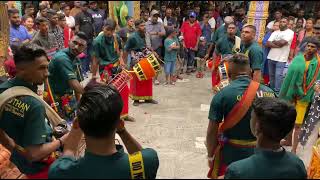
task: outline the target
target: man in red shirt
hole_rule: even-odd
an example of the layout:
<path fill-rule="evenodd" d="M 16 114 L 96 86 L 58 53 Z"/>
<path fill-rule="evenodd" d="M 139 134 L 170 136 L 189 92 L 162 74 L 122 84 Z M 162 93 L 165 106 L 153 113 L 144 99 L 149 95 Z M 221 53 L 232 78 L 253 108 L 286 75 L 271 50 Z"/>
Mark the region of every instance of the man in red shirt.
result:
<path fill-rule="evenodd" d="M 180 30 L 184 39 L 183 43 L 183 47 L 185 51 L 185 56 L 187 63 L 187 74 L 190 74 L 190 72 L 195 72 L 194 65 L 194 61 L 195 53 L 198 49 L 198 47 L 199 39 L 201 35 L 201 28 L 198 21 L 196 21 L 196 16 L 195 12 L 191 12 L 189 15 L 189 19 L 183 22 L 183 23 Z"/>

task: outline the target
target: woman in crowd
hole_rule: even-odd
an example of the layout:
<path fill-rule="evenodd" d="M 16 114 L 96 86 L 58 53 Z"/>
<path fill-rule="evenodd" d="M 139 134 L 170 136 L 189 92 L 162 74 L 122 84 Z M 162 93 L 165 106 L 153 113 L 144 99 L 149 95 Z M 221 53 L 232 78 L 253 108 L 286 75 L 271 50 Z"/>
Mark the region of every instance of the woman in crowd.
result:
<path fill-rule="evenodd" d="M 33 37 L 34 37 L 35 33 L 36 35 L 36 30 L 34 28 L 34 20 L 31 16 L 27 16 L 26 18 L 25 16 L 24 22 L 24 26 L 25 26 L 27 30 L 29 35 Z"/>
<path fill-rule="evenodd" d="M 297 54 L 299 50 L 298 48 L 300 45 L 300 44 L 305 37 L 308 37 L 313 35 L 313 31 L 314 19 L 310 18 L 308 19 L 307 19 L 305 28 L 301 30 L 297 33 L 298 35 L 296 47 L 297 47 L 295 53 L 296 54 Z M 298 21 L 297 19 L 297 23 L 298 25 Z"/>

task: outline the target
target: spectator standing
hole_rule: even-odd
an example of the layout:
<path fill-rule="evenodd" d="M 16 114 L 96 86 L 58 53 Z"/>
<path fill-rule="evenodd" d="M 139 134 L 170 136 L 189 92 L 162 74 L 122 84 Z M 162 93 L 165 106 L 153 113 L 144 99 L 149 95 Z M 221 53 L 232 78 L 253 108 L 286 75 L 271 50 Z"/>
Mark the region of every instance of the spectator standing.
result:
<path fill-rule="evenodd" d="M 297 35 L 293 30 L 294 20 L 290 19 L 288 22 L 288 29 L 292 30 L 294 32 L 293 37 L 293 39 L 290 47 L 290 51 L 288 59 L 288 63 L 290 63 L 292 60 L 294 58 L 297 45 Z M 286 67 L 288 65 L 287 63 Z"/>
<path fill-rule="evenodd" d="M 283 78 L 283 71 L 289 55 L 291 43 L 292 43 L 293 37 L 294 32 L 287 27 L 288 23 L 288 19 L 286 18 L 282 18 L 280 22 L 280 31 L 276 31 L 272 33 L 266 44 L 266 46 L 271 48 L 269 53 L 267 57 L 268 58 L 268 62 L 270 81 L 270 86 L 273 90 L 274 88 L 275 93 L 279 93 L 282 84 Z"/>
<path fill-rule="evenodd" d="M 149 19 L 149 11 L 145 10 L 146 11 L 142 11 L 141 16 L 143 21 L 144 20 L 146 23 Z"/>
<path fill-rule="evenodd" d="M 246 12 L 244 8 L 241 7 L 235 10 L 235 23 L 237 27 L 241 32 L 242 28 L 246 22 L 245 23 L 246 19 L 245 16 L 246 16 L 245 14 Z"/>
<path fill-rule="evenodd" d="M 90 10 L 89 8 L 88 10 L 88 14 L 89 12 L 92 16 L 93 22 L 94 22 L 94 26 L 95 30 L 94 30 L 96 33 L 97 34 L 101 32 L 103 27 L 104 21 L 106 19 L 106 15 L 105 10 L 101 9 L 100 10 L 97 6 L 97 2 L 95 1 L 89 1 Z"/>
<path fill-rule="evenodd" d="M 40 4 L 39 7 L 39 13 L 37 14 L 37 18 L 40 17 L 48 18 L 47 17 L 47 13 L 48 9 L 47 5 L 43 4 Z"/>
<path fill-rule="evenodd" d="M 212 34 L 214 32 L 216 25 L 216 21 L 213 15 L 214 15 L 212 10 L 208 11 L 208 13 L 209 18 L 208 22 L 210 25 L 212 30 Z M 211 37 L 210 40 L 211 42 Z"/>
<path fill-rule="evenodd" d="M 266 85 L 269 84 L 269 74 L 268 61 L 267 57 L 270 50 L 270 48 L 266 46 L 266 44 L 271 35 L 274 31 L 278 31 L 279 29 L 280 22 L 276 21 L 277 22 L 274 22 L 272 30 L 267 32 L 264 37 L 262 42 L 264 55 L 263 62 L 262 75 L 264 79 L 264 82 Z"/>
<path fill-rule="evenodd" d="M 202 19 L 202 17 L 200 13 L 201 13 L 201 9 L 199 4 L 195 4 L 194 9 L 194 11 L 196 15 L 196 20 L 200 22 Z"/>
<path fill-rule="evenodd" d="M 81 11 L 82 13 L 82 9 L 81 5 L 82 7 L 81 3 L 83 2 L 79 1 L 74 1 L 74 7 L 71 9 L 70 14 L 71 16 L 76 17 Z"/>
<path fill-rule="evenodd" d="M 70 7 L 67 3 L 63 8 L 62 6 L 62 9 L 66 18 L 66 22 L 67 24 L 70 28 L 74 28 L 75 26 L 75 21 L 74 17 L 70 15 Z"/>
<path fill-rule="evenodd" d="M 167 7 L 166 4 L 162 4 L 161 7 L 159 14 L 160 14 L 160 18 L 163 19 L 165 16 Z"/>
<path fill-rule="evenodd" d="M 272 21 L 268 23 L 267 27 L 267 31 L 270 31 L 272 29 L 274 22 L 279 21 L 279 23 L 282 17 L 282 12 L 280 10 L 276 10 L 274 13 L 274 18 L 276 18 Z"/>
<path fill-rule="evenodd" d="M 24 24 L 26 28 L 29 35 L 33 38 L 36 33 L 36 30 L 32 27 L 34 27 L 34 21 L 32 17 L 30 16 L 25 16 Z"/>
<path fill-rule="evenodd" d="M 146 27 L 147 39 L 149 36 L 150 40 L 150 47 L 155 53 L 156 51 L 157 56 L 162 57 L 163 39 L 165 35 L 165 31 L 164 27 L 162 23 L 158 22 L 158 19 L 160 16 L 159 12 L 157 10 L 153 10 L 150 15 L 151 16 L 151 20 L 150 20 L 146 23 Z M 155 76 L 154 80 L 155 85 L 159 85 L 160 83 L 157 78 L 159 77 L 157 76 Z"/>
<path fill-rule="evenodd" d="M 297 42 L 297 47 L 299 47 L 304 38 L 309 37 L 311 37 L 313 34 L 313 30 L 314 20 L 310 18 L 310 20 L 309 18 L 306 22 L 306 25 L 304 29 L 303 29 L 298 33 Z M 299 48 L 296 48 L 295 54 L 296 52 L 296 55 L 299 51 Z"/>
<path fill-rule="evenodd" d="M 35 9 L 34 8 L 33 4 L 26 4 L 25 11 L 25 13 L 23 17 L 29 16 L 33 18 L 34 18 Z"/>
<path fill-rule="evenodd" d="M 209 43 L 211 40 L 211 34 L 213 33 L 214 29 L 214 27 L 213 29 L 209 22 L 209 15 L 208 13 L 204 13 L 203 18 L 201 23 L 200 21 L 201 32 L 202 30 L 202 37 L 203 35 L 206 39 L 206 43 L 207 42 Z"/>
<path fill-rule="evenodd" d="M 36 44 L 41 47 L 45 49 L 47 53 L 51 51 L 56 51 L 58 48 L 57 40 L 53 34 L 49 33 L 49 23 L 47 19 L 43 17 L 40 17 L 36 19 L 36 23 L 38 31 L 35 35 L 31 42 L 32 43 Z"/>
<path fill-rule="evenodd" d="M 180 47 L 179 45 L 179 41 L 177 37 L 177 33 L 176 29 L 172 28 L 168 28 L 167 31 L 167 35 L 168 35 L 164 42 L 165 53 L 164 58 L 165 63 L 164 67 L 166 76 L 166 81 L 165 85 L 172 84 L 170 85 L 174 85 L 174 75 L 176 62 L 177 58 L 177 54 Z"/>
<path fill-rule="evenodd" d="M 295 18 L 295 23 L 296 23 L 298 19 L 303 19 L 303 28 L 305 28 L 306 24 L 306 19 L 304 18 L 305 14 L 305 10 L 303 9 L 299 9 L 297 14 L 297 18 Z"/>
<path fill-rule="evenodd" d="M 127 16 L 126 18 L 127 24 L 126 22 L 126 27 L 121 28 L 118 33 L 118 34 L 121 39 L 123 43 L 124 44 L 125 44 L 130 35 L 134 32 L 135 32 L 134 21 L 133 17 L 129 16 Z"/>
<path fill-rule="evenodd" d="M 172 16 L 172 10 L 171 8 L 167 8 L 166 10 L 165 17 L 163 19 L 163 24 L 166 31 L 169 28 L 176 28 L 178 27 L 177 23 L 177 19 Z"/>
<path fill-rule="evenodd" d="M 82 69 L 85 77 L 89 71 L 90 68 L 89 67 L 91 60 L 92 43 L 94 36 L 95 38 L 94 26 L 94 22 L 91 14 L 89 13 L 88 12 L 88 3 L 86 2 L 82 2 L 81 7 L 82 11 L 76 15 L 75 20 L 75 32 L 77 32 L 81 31 L 85 33 L 88 39 L 87 46 L 85 53 L 87 57 L 88 58 L 84 58 L 82 62 Z"/>
<path fill-rule="evenodd" d="M 206 62 L 206 56 L 208 48 L 208 46 L 209 46 L 205 37 L 201 35 L 200 40 L 198 47 L 198 51 L 197 51 L 195 59 L 197 63 L 197 73 L 196 77 L 199 78 L 203 78 L 204 74 L 203 71 L 205 70 Z"/>
<path fill-rule="evenodd" d="M 64 47 L 63 28 L 62 30 L 58 25 L 58 15 L 56 11 L 52 9 L 49 9 L 48 12 L 48 17 L 50 25 L 49 26 L 49 33 L 51 33 L 55 36 L 58 46 L 58 50 L 63 49 Z"/>
<path fill-rule="evenodd" d="M 185 58 L 187 62 L 187 72 L 185 73 L 190 74 L 191 72 L 195 72 L 194 67 L 194 61 L 195 53 L 198 49 L 199 37 L 200 39 L 201 33 L 201 28 L 199 24 L 196 20 L 196 15 L 194 12 L 190 12 L 192 13 L 189 13 L 189 17 L 188 20 L 184 21 L 180 30 L 184 40 L 183 43 L 183 47 L 186 53 L 184 54 L 186 55 Z"/>
<path fill-rule="evenodd" d="M 66 18 L 64 14 L 60 13 L 58 13 L 58 23 L 59 27 L 63 30 L 64 48 L 67 48 L 69 46 L 69 42 L 74 35 L 73 31 L 72 30 L 66 23 Z"/>
<path fill-rule="evenodd" d="M 181 9 L 179 5 L 175 8 L 174 15 L 175 19 L 176 17 L 177 24 L 177 28 L 180 28 L 183 22 L 183 17 L 181 13 Z"/>
<path fill-rule="evenodd" d="M 295 24 L 295 26 L 294 31 L 298 34 L 301 30 L 305 29 L 303 27 L 303 19 L 302 18 L 298 18 Z"/>
<path fill-rule="evenodd" d="M 10 21 L 10 38 L 9 36 L 10 42 L 10 46 L 14 46 L 13 45 L 17 46 L 22 44 L 23 43 L 29 42 L 32 38 L 31 34 L 30 36 L 26 28 L 22 25 L 21 24 L 21 19 L 19 15 L 19 11 L 16 9 L 9 9 L 8 12 L 9 17 Z"/>

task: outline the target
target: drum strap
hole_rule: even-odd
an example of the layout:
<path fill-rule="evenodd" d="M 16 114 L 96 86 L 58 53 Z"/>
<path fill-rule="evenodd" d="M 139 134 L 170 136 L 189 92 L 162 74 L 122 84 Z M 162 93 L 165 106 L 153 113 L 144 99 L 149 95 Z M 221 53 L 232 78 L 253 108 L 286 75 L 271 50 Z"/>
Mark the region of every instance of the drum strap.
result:
<path fill-rule="evenodd" d="M 129 159 L 130 169 L 131 179 L 146 179 L 145 175 L 144 164 L 142 155 L 141 151 L 139 151 L 133 154 L 128 155 Z"/>
<path fill-rule="evenodd" d="M 31 96 L 37 99 L 38 100 L 45 106 L 46 114 L 50 122 L 54 127 L 61 123 L 63 121 L 60 117 L 41 97 L 36 94 L 31 90 L 25 87 L 21 86 L 16 86 L 6 90 L 2 93 L 0 95 L 0 119 L 2 118 L 2 114 L 5 106 L 7 102 L 11 100 L 13 98 L 20 96 Z M 9 149 L 15 148 L 23 157 L 25 152 L 25 151 L 23 147 L 16 145 L 16 147 L 9 147 Z M 6 133 L 2 130 L 0 128 L 0 139 L 6 141 L 8 137 Z M 7 141 L 4 144 L 8 145 Z"/>
<path fill-rule="evenodd" d="M 221 133 L 228 129 L 232 128 L 233 127 L 238 123 L 239 123 L 241 119 L 245 116 L 252 104 L 255 97 L 260 84 L 258 82 L 252 81 L 251 81 L 247 89 L 244 93 L 242 98 L 233 108 L 228 114 L 224 120 L 222 124 L 219 128 L 219 133 Z"/>

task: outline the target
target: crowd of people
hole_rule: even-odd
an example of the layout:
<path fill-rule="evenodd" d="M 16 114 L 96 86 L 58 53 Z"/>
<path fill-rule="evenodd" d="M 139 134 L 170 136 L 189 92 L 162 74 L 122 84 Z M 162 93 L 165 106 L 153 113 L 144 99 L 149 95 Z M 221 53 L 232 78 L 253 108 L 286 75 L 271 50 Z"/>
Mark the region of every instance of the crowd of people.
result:
<path fill-rule="evenodd" d="M 139 61 L 140 55 L 147 57 L 152 53 L 163 67 L 166 77 L 164 86 L 174 85 L 177 80 L 193 74 L 196 78 L 203 78 L 208 65 L 210 69 L 214 94 L 210 107 L 206 143 L 210 178 L 307 178 L 306 169 L 302 161 L 296 155 L 299 143 L 305 142 L 310 133 L 306 133 L 306 124 L 316 122 L 307 120 L 318 111 L 315 107 L 320 91 L 320 13 L 306 16 L 302 6 L 294 6 L 292 11 L 281 9 L 272 9 L 261 46 L 255 39 L 257 31 L 256 27 L 247 23 L 248 4 L 243 2 L 234 7 L 229 1 L 223 5 L 212 1 L 188 4 L 184 7 L 178 3 L 172 2 L 150 7 L 142 5 L 139 20 L 127 15 L 125 27 L 120 27 L 113 19 L 108 17 L 107 9 L 99 9 L 96 1 L 75 1 L 72 6 L 65 2 L 60 2 L 58 7 L 52 8 L 52 1 L 41 1 L 37 13 L 33 4 L 27 4 L 23 10 L 19 7 L 9 7 L 8 12 L 10 23 L 10 45 L 5 66 L 10 78 L 0 85 L 1 93 L 15 86 L 23 86 L 39 94 L 65 122 L 59 125 L 60 129 L 53 127 L 45 106 L 32 96 L 16 97 L 6 104 L 0 123 L 0 142 L 12 152 L 11 161 L 29 178 L 155 178 L 159 165 L 158 155 L 155 150 L 143 148 L 124 127 L 124 121 L 136 121 L 129 114 L 129 96 L 133 101 L 133 105 L 138 106 L 141 102 L 155 104 L 159 104 L 153 97 L 153 85 L 160 85 L 160 78 L 156 75 L 150 79 L 143 80 L 134 75 L 132 80 L 121 88 L 110 84 L 123 71 L 131 71 Z M 83 157 L 77 157 L 77 151 L 83 135 L 85 137 L 86 149 Z M 123 146 L 115 144 L 115 133 L 120 136 L 129 154 L 125 154 Z M 92 74 L 89 84 L 85 88 L 80 84 L 87 77 Z M 44 92 L 38 93 L 36 88 L 44 83 Z M 287 152 L 282 146 L 292 146 L 291 152 Z M 221 85 L 226 79 L 229 83 Z M 227 73 L 223 76 L 223 67 Z M 61 129 L 68 129 L 61 134 Z"/>

